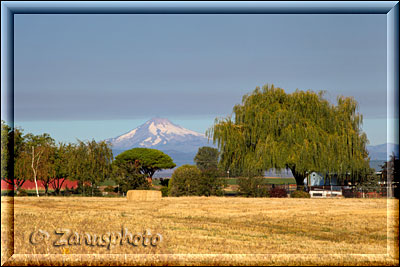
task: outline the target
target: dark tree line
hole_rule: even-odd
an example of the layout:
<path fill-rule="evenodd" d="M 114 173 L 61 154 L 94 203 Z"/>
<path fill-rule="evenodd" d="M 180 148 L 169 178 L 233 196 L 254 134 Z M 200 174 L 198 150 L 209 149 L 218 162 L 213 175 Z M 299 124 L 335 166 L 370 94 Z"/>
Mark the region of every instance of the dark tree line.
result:
<path fill-rule="evenodd" d="M 156 149 L 136 148 L 123 152 L 114 159 L 110 145 L 104 141 L 99 142 L 93 141 L 83 141 L 79 140 L 75 143 L 58 143 L 46 133 L 39 135 L 35 135 L 31 133 L 23 134 L 23 130 L 19 128 L 13 129 L 2 120 L 1 165 L 1 178 L 19 193 L 26 180 L 34 182 L 36 187 L 42 186 L 47 196 L 51 188 L 58 196 L 66 181 L 78 181 L 77 193 L 92 196 L 98 194 L 97 187 L 107 179 L 114 180 L 122 192 L 132 189 L 150 189 L 150 180 L 156 171 L 176 166 L 168 155 Z"/>
<path fill-rule="evenodd" d="M 107 143 L 103 142 L 89 141 L 85 142 L 80 140 L 76 143 L 60 143 L 56 144 L 54 139 L 48 134 L 35 135 L 31 133 L 23 134 L 23 130 L 18 128 L 13 129 L 2 120 L 1 131 L 2 138 L 1 163 L 1 179 L 10 185 L 15 189 L 18 194 L 26 181 L 30 181 L 35 182 L 35 186 L 42 185 L 45 190 L 45 194 L 48 195 L 49 189 L 53 189 L 56 194 L 60 194 L 62 186 L 66 180 L 76 181 L 83 186 L 85 183 L 90 186 L 91 192 L 101 182 L 110 177 L 111 173 L 111 165 L 113 157 L 111 149 Z"/>

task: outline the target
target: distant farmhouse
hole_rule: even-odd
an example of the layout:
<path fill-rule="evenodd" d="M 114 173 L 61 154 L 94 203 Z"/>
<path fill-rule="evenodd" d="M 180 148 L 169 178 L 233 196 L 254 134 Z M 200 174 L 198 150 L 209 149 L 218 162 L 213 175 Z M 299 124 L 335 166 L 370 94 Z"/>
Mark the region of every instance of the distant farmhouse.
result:
<path fill-rule="evenodd" d="M 337 175 L 333 175 L 328 178 L 321 173 L 315 172 L 310 172 L 304 180 L 304 184 L 312 197 L 342 197 L 342 186 L 339 185 L 337 179 Z"/>
<path fill-rule="evenodd" d="M 304 180 L 305 189 L 310 193 L 311 197 L 338 197 L 342 196 L 342 187 L 338 185 L 337 176 L 334 175 L 326 179 L 322 173 L 316 172 L 311 172 Z M 280 170 L 281 171 L 274 169 L 270 169 L 264 173 L 264 177 L 269 178 L 288 178 L 294 179 L 294 175 L 292 173 L 290 169 Z"/>
<path fill-rule="evenodd" d="M 338 184 L 337 180 L 337 176 L 335 175 L 329 178 L 330 179 L 325 179 L 322 173 L 312 172 L 304 179 L 304 183 L 305 185 L 314 186 L 321 186 L 328 185 L 337 186 Z"/>

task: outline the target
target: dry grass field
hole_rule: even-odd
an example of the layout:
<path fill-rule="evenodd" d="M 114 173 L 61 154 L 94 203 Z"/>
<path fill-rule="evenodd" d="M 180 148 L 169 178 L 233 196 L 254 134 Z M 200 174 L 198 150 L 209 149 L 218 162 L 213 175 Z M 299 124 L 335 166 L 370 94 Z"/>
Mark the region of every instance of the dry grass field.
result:
<path fill-rule="evenodd" d="M 103 263 L 113 259 L 122 264 L 130 264 L 137 259 L 144 264 L 217 264 L 312 265 L 398 265 L 398 224 L 399 220 L 398 207 L 398 200 L 374 199 L 290 199 L 262 198 L 196 197 L 164 198 L 158 201 L 128 202 L 125 198 L 31 197 L 2 197 L 2 265 L 9 254 L 26 254 L 20 256 L 16 255 L 6 263 L 11 265 L 19 263 L 31 264 L 34 258 L 38 264 L 48 263 L 53 259 L 62 260 L 64 264 L 77 264 L 78 259 L 83 260 L 86 254 L 96 254 L 86 265 L 99 258 Z M 56 228 L 66 228 L 81 235 L 87 233 L 101 235 L 111 232 L 120 232 L 125 227 L 133 234 L 149 229 L 153 235 L 157 233 L 161 234 L 163 239 L 156 246 L 148 245 L 117 244 L 108 248 L 107 244 L 103 246 L 82 244 L 54 246 L 54 242 L 61 236 L 55 233 Z M 34 245 L 30 243 L 31 233 L 40 229 L 49 232 L 49 240 Z M 6 235 L 11 231 L 15 231 L 14 242 Z M 7 251 L 7 247 L 14 244 L 14 252 Z M 12 216 L 7 211 L 14 211 L 14 225 L 12 225 Z M 142 254 L 150 254 L 147 258 Z"/>

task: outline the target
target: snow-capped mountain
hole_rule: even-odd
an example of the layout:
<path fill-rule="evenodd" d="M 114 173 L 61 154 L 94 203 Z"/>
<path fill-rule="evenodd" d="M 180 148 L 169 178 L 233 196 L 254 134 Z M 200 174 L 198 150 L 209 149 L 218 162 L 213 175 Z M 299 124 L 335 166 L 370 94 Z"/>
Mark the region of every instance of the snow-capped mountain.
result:
<path fill-rule="evenodd" d="M 122 152 L 122 151 L 136 147 L 142 147 L 158 149 L 170 155 L 178 166 L 187 163 L 193 164 L 193 159 L 198 150 L 199 147 L 206 146 L 213 146 L 211 141 L 210 143 L 204 134 L 187 129 L 173 123 L 167 119 L 161 118 L 154 118 L 126 133 L 114 138 L 106 139 L 107 142 L 111 143 L 114 154 L 114 156 Z"/>

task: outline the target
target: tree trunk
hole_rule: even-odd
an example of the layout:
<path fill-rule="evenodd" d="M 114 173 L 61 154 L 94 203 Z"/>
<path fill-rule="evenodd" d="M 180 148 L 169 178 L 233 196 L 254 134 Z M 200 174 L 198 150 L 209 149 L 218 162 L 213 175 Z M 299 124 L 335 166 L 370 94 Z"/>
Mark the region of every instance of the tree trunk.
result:
<path fill-rule="evenodd" d="M 48 196 L 48 191 L 49 185 L 47 184 L 44 185 L 45 189 L 45 195 Z"/>
<path fill-rule="evenodd" d="M 32 162 L 31 166 L 33 171 L 34 180 L 35 184 L 37 197 L 39 197 L 37 182 L 37 176 L 38 168 L 40 161 L 41 156 L 43 152 L 43 150 L 38 152 L 36 156 L 35 153 L 34 146 L 32 146 Z M 35 161 L 35 157 L 37 156 L 36 163 Z"/>
<path fill-rule="evenodd" d="M 63 183 L 65 182 L 66 178 L 62 178 L 62 180 L 60 184 L 60 179 L 57 179 L 57 194 L 60 195 Z"/>
<path fill-rule="evenodd" d="M 54 190 L 55 195 L 60 195 L 61 191 L 61 188 L 63 183 L 62 181 L 60 185 L 60 179 L 62 178 L 54 178 L 50 183 L 51 185 Z"/>
<path fill-rule="evenodd" d="M 51 181 L 49 180 L 41 180 L 41 182 L 43 186 L 45 189 L 45 195 L 48 196 L 48 191 Z"/>
<path fill-rule="evenodd" d="M 34 175 L 34 180 L 36 189 L 37 197 L 39 197 L 37 182 L 36 175 L 36 169 L 34 167 L 35 154 L 34 153 L 34 146 L 32 146 L 32 165 L 31 165 Z"/>
<path fill-rule="evenodd" d="M 22 188 L 22 187 L 26 180 L 24 180 L 20 179 L 22 180 L 17 180 L 15 184 L 15 187 L 13 188 L 16 188 L 16 194 L 19 195 L 20 191 Z"/>
<path fill-rule="evenodd" d="M 289 167 L 290 171 L 291 170 L 294 177 L 296 181 L 297 186 L 297 190 L 303 190 L 304 188 L 304 178 L 306 177 L 305 174 L 297 172 L 295 166 Z"/>

